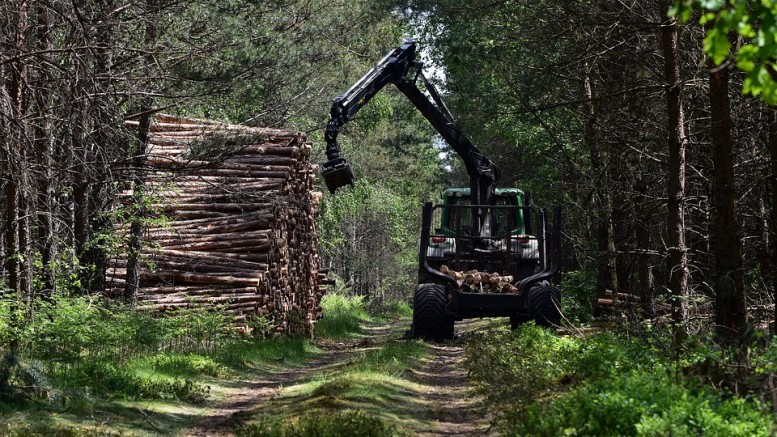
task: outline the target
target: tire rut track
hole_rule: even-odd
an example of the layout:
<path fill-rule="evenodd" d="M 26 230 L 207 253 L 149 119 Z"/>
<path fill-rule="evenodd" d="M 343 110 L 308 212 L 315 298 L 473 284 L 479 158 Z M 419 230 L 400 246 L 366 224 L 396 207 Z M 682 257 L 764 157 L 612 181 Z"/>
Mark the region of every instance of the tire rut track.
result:
<path fill-rule="evenodd" d="M 193 427 L 179 435 L 183 436 L 210 437 L 233 435 L 237 427 L 254 416 L 258 408 L 274 401 L 283 402 L 282 388 L 306 382 L 322 372 L 330 372 L 349 363 L 354 356 L 371 348 L 379 347 L 386 342 L 402 338 L 406 321 L 382 325 L 373 325 L 365 329 L 366 337 L 358 341 L 316 343 L 324 352 L 321 356 L 302 366 L 264 375 L 252 381 L 244 379 L 233 381 L 226 397 L 208 409 Z M 410 379 L 420 386 L 418 410 L 413 413 L 418 423 L 410 429 L 414 435 L 433 436 L 473 436 L 486 435 L 489 425 L 482 399 L 472 393 L 466 370 L 463 365 L 464 339 L 451 342 L 426 344 L 429 355 L 419 367 L 408 370 Z M 466 339 L 466 331 L 471 329 L 468 322 L 457 324 L 457 329 Z"/>
<path fill-rule="evenodd" d="M 472 330 L 473 323 L 465 321 L 456 325 L 461 337 L 456 341 L 428 345 L 431 357 L 421 370 L 415 372 L 417 381 L 427 387 L 423 395 L 426 402 L 430 407 L 432 420 L 429 428 L 416 430 L 420 436 L 482 436 L 487 434 L 490 426 L 490 420 L 482 398 L 474 393 L 469 383 L 468 373 L 463 363 L 466 332 Z"/>

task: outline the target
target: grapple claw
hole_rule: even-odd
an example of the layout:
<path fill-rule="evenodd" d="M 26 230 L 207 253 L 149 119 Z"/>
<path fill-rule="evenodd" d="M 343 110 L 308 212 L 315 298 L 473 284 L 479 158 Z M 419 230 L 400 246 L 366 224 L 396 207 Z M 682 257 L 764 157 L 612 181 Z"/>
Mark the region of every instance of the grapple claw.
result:
<path fill-rule="evenodd" d="M 330 192 L 333 193 L 339 188 L 348 185 L 354 186 L 354 175 L 350 166 L 344 158 L 335 158 L 323 164 L 321 168 L 321 174 Z"/>

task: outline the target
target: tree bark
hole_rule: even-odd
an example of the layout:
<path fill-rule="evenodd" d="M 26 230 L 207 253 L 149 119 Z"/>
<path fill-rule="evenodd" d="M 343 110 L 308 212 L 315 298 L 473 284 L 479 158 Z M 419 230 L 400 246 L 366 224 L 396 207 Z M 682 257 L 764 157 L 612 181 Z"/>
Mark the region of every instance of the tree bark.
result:
<path fill-rule="evenodd" d="M 50 104 L 50 85 L 53 81 L 49 66 L 50 62 L 46 55 L 41 55 L 44 61 L 39 64 L 35 98 L 38 120 L 35 127 L 35 148 L 37 157 L 36 168 L 36 186 L 37 190 L 36 207 L 36 231 L 37 249 L 41 254 L 43 294 L 49 297 L 54 291 L 55 286 L 53 262 L 56 257 L 54 222 L 55 207 L 53 203 L 55 182 L 53 176 L 52 143 L 54 134 Z M 51 25 L 49 8 L 45 5 L 38 5 L 36 9 L 37 17 L 37 50 L 44 52 L 51 48 Z"/>
<path fill-rule="evenodd" d="M 29 71 L 26 59 L 19 59 L 10 64 L 10 70 L 8 87 L 11 107 L 9 113 L 14 121 L 10 129 L 8 141 L 8 172 L 10 176 L 6 186 L 7 228 L 6 226 L 7 254 L 6 265 L 9 275 L 9 285 L 26 303 L 32 299 L 32 251 L 30 247 L 29 210 L 30 206 L 28 185 L 29 177 L 26 161 L 27 151 L 26 151 L 29 127 L 27 118 L 29 99 L 27 83 Z M 26 52 L 28 43 L 27 32 L 29 24 L 29 4 L 27 0 L 21 0 L 16 5 L 13 35 L 14 52 L 18 55 Z"/>
<path fill-rule="evenodd" d="M 770 111 L 769 138 L 770 169 L 771 195 L 771 203 L 770 226 L 772 236 L 777 235 L 777 109 L 773 108 Z M 772 302 L 775 304 L 774 309 L 774 319 L 771 327 L 773 334 L 777 334 L 777 238 L 771 238 L 771 268 Z"/>
<path fill-rule="evenodd" d="M 150 116 L 148 112 L 151 104 L 144 103 L 141 107 L 142 116 L 137 131 L 137 139 L 138 149 L 136 153 L 133 186 L 133 203 L 136 211 L 131 220 L 128 253 L 126 282 L 122 298 L 135 306 L 137 302 L 137 294 L 139 283 L 139 269 L 142 244 L 143 220 L 145 216 L 144 198 L 145 186 L 142 172 L 150 125 Z"/>
<path fill-rule="evenodd" d="M 667 181 L 668 203 L 667 229 L 669 260 L 669 289 L 672 300 L 672 320 L 679 330 L 686 322 L 688 283 L 688 260 L 685 239 L 685 165 L 686 139 L 684 114 L 681 96 L 681 74 L 678 62 L 678 40 L 676 22 L 673 18 L 666 18 L 661 27 L 662 50 L 664 55 L 664 75 L 666 90 L 667 124 L 669 151 L 669 176 Z M 661 17 L 667 17 L 671 1 L 660 0 Z"/>
<path fill-rule="evenodd" d="M 639 290 L 638 293 L 642 310 L 643 316 L 651 319 L 655 317 L 655 308 L 654 287 L 650 264 L 650 229 L 647 220 L 650 214 L 650 209 L 647 203 L 646 194 L 649 186 L 641 179 L 635 183 L 634 189 L 638 194 L 635 200 L 635 210 L 638 218 L 635 222 L 635 238 L 638 252 L 636 264 L 636 273 Z"/>
<path fill-rule="evenodd" d="M 585 107 L 587 119 L 586 118 L 584 137 L 589 150 L 589 158 L 591 163 L 593 183 L 593 202 L 595 210 L 595 236 L 597 243 L 597 296 L 602 297 L 609 290 L 615 291 L 617 286 L 615 259 L 614 255 L 615 251 L 613 237 L 612 210 L 608 184 L 608 170 L 604 167 L 607 161 L 606 152 L 598 141 L 596 133 L 596 122 L 597 116 L 589 71 L 587 63 L 584 70 L 583 85 L 583 90 L 586 101 Z"/>
<path fill-rule="evenodd" d="M 728 63 L 722 66 L 711 68 L 709 72 L 711 117 L 712 155 L 713 164 L 712 209 L 713 221 L 710 236 L 712 252 L 712 279 L 715 292 L 715 321 L 718 334 L 725 339 L 731 338 L 743 332 L 746 326 L 747 307 L 742 262 L 741 228 L 739 223 L 736 202 L 736 191 L 733 158 L 733 140 L 731 134 L 731 123 L 729 99 L 729 76 Z"/>

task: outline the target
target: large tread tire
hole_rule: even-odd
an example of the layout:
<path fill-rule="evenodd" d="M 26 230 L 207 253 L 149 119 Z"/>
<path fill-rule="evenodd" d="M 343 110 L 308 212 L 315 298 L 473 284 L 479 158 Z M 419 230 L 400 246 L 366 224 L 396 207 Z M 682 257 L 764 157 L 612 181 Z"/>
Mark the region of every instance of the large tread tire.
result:
<path fill-rule="evenodd" d="M 446 296 L 445 289 L 442 285 L 434 284 L 419 284 L 416 289 L 414 295 L 412 332 L 414 338 L 420 338 L 439 342 L 448 339 L 452 339 L 454 334 L 454 320 L 446 314 L 445 308 L 446 304 Z"/>
<path fill-rule="evenodd" d="M 531 318 L 537 325 L 550 328 L 559 326 L 561 322 L 561 294 L 559 289 L 552 286 L 543 284 L 532 288 L 529 292 L 527 304 Z"/>

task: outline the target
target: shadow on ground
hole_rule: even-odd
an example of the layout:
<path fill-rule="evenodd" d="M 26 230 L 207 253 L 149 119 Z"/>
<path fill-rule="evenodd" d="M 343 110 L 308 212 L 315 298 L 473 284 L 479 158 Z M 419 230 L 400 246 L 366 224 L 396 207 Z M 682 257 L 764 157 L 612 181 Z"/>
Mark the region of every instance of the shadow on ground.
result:
<path fill-rule="evenodd" d="M 291 419 L 308 413 L 325 415 L 348 410 L 360 411 L 372 417 L 378 417 L 410 435 L 485 435 L 489 424 L 480 398 L 474 395 L 468 383 L 467 372 L 463 365 L 464 347 L 468 333 L 477 328 L 478 322 L 457 323 L 458 340 L 442 343 L 426 343 L 405 338 L 407 323 L 403 322 L 366 326 L 362 337 L 348 342 L 333 342 L 318 344 L 326 353 L 309 366 L 269 376 L 266 380 L 244 386 L 244 393 L 208 413 L 199 427 L 190 431 L 189 435 L 228 435 L 241 425 L 262 423 L 266 417 Z"/>

